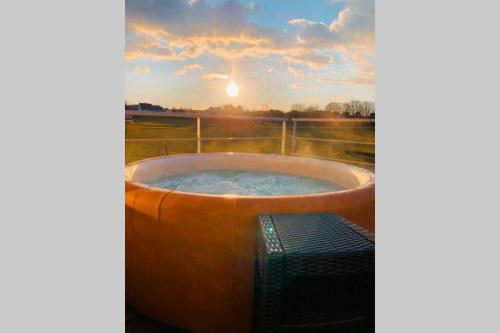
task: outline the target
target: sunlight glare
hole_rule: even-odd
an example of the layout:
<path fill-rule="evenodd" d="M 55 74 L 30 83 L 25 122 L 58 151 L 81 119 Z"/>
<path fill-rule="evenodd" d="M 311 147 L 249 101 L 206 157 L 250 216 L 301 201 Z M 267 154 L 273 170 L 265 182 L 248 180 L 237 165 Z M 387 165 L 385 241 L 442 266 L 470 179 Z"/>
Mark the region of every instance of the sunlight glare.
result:
<path fill-rule="evenodd" d="M 232 79 L 228 85 L 227 84 L 226 91 L 227 95 L 231 97 L 235 97 L 237 96 L 239 92 L 239 88 L 237 84 L 236 84 Z"/>

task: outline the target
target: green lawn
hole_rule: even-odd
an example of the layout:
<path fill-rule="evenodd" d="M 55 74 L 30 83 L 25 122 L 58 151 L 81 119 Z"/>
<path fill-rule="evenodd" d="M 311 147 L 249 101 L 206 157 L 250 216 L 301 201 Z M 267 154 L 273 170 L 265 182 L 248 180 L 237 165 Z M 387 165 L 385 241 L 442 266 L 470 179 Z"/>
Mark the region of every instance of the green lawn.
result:
<path fill-rule="evenodd" d="M 142 117 L 136 119 L 132 122 L 126 121 L 126 139 L 167 138 L 172 140 L 162 141 L 146 141 L 126 142 L 126 163 L 145 158 L 164 155 L 196 152 L 196 140 L 186 141 L 173 140 L 179 138 L 196 139 L 196 119 Z M 281 149 L 281 122 L 237 120 L 201 119 L 201 138 L 253 137 L 276 137 L 280 139 L 216 140 L 202 140 L 202 152 L 222 152 L 226 151 L 241 152 L 280 153 Z M 334 143 L 301 139 L 296 141 L 296 154 L 316 155 L 324 158 L 355 161 L 350 164 L 368 168 L 373 167 L 375 156 L 375 145 L 368 145 L 348 143 Z M 298 122 L 296 133 L 297 137 L 330 139 L 364 142 L 375 142 L 375 125 L 364 123 L 338 123 Z M 292 122 L 287 123 L 286 154 L 291 154 Z"/>

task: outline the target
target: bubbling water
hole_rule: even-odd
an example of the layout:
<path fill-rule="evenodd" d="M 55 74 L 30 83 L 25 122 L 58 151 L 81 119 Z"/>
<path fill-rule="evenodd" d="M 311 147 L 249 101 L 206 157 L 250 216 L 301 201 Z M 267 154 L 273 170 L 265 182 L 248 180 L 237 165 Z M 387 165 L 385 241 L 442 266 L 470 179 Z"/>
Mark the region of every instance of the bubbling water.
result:
<path fill-rule="evenodd" d="M 302 176 L 281 173 L 257 171 L 239 170 L 207 170 L 199 172 L 182 174 L 170 177 L 162 178 L 146 184 L 150 186 L 185 192 L 203 193 L 210 194 L 217 194 L 221 195 L 226 194 L 259 196 L 292 195 L 331 192 L 342 190 L 345 188 L 335 183 Z"/>

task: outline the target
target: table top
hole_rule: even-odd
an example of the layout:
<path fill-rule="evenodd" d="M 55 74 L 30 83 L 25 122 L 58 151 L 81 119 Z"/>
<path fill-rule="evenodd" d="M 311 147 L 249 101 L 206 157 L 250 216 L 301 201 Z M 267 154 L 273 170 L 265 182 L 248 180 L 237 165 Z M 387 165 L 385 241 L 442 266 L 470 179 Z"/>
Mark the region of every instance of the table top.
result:
<path fill-rule="evenodd" d="M 307 256 L 326 255 L 336 255 L 360 253 L 374 252 L 375 248 L 374 242 L 369 233 L 347 221 L 342 217 L 332 213 L 307 213 L 303 214 L 277 214 L 262 216 L 259 219 L 265 235 L 268 252 L 280 252 L 287 255 L 303 255 Z"/>

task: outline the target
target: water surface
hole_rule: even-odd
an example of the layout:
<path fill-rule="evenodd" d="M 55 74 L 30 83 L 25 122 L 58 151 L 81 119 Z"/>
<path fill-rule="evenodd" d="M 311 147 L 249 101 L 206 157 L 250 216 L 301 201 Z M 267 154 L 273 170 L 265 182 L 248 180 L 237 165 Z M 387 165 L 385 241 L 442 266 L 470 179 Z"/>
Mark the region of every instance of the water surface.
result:
<path fill-rule="evenodd" d="M 146 184 L 150 186 L 186 192 L 190 192 L 212 194 L 226 194 L 262 196 L 267 195 L 292 195 L 331 192 L 345 189 L 340 185 L 335 183 L 317 179 L 283 173 L 241 170 L 205 170 L 200 172 L 181 174 L 177 176 L 162 178 Z"/>

